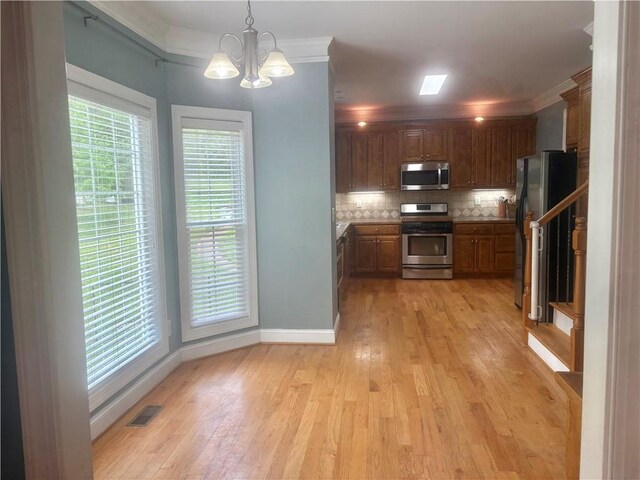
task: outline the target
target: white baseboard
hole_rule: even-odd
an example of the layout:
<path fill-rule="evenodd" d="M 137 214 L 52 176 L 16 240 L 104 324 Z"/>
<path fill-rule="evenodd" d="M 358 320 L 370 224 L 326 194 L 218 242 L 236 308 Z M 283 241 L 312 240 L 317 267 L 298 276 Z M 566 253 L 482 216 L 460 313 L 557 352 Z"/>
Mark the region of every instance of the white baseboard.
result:
<path fill-rule="evenodd" d="M 573 326 L 573 320 L 561 311 L 557 309 L 554 309 L 553 317 L 553 321 L 554 325 L 564 333 L 570 336 L 571 334 L 571 330 Z"/>
<path fill-rule="evenodd" d="M 341 316 L 339 312 L 338 312 L 334 321 L 334 326 L 333 331 L 334 329 L 334 342 L 338 341 L 337 340 L 341 324 Z"/>
<path fill-rule="evenodd" d="M 531 349 L 554 371 L 559 372 L 568 372 L 569 368 L 561 361 L 534 336 L 530 333 L 528 333 L 528 344 Z"/>
<path fill-rule="evenodd" d="M 91 439 L 95 439 L 114 423 L 141 399 L 145 395 L 161 382 L 165 378 L 176 368 L 181 364 L 181 351 L 179 350 L 171 354 L 145 374 L 136 382 L 108 404 L 96 414 L 92 416 L 90 421 Z"/>
<path fill-rule="evenodd" d="M 261 343 L 261 331 L 257 329 L 250 331 L 222 337 L 189 345 L 185 345 L 181 347 L 181 361 L 185 362 L 204 357 L 248 346 Z"/>
<path fill-rule="evenodd" d="M 97 413 L 91 417 L 91 437 L 93 441 L 111 426 L 143 397 L 169 375 L 176 368 L 182 363 L 196 359 L 260 343 L 324 344 L 334 345 L 340 323 L 340 317 L 338 313 L 334 329 L 258 329 L 183 346 L 168 356 Z"/>
<path fill-rule="evenodd" d="M 261 341 L 264 343 L 284 343 L 307 344 L 327 344 L 331 345 L 335 344 L 336 335 L 333 329 L 261 329 Z"/>

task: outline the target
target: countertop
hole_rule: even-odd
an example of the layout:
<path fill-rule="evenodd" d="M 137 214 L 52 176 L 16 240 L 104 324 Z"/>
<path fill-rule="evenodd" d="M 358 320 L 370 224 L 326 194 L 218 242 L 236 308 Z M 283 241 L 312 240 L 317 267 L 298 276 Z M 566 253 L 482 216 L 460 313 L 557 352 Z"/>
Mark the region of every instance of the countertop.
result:
<path fill-rule="evenodd" d="M 341 220 L 336 222 L 336 239 L 339 240 L 344 235 L 351 224 L 400 224 L 401 222 L 400 218 L 390 218 L 388 219 L 357 219 Z M 489 217 L 456 217 L 452 219 L 454 223 L 482 223 L 486 222 L 491 223 L 515 223 L 515 218 Z"/>
<path fill-rule="evenodd" d="M 500 223 L 515 223 L 515 218 L 491 217 L 457 217 L 453 219 L 454 223 L 481 223 L 485 222 Z"/>

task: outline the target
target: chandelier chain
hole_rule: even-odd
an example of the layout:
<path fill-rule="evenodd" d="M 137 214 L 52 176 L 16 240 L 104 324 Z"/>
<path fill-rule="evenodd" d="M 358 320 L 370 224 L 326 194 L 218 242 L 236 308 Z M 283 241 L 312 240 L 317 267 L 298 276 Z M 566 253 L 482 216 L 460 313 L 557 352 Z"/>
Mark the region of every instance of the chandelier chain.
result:
<path fill-rule="evenodd" d="M 250 0 L 248 0 L 247 3 L 247 8 L 248 14 L 246 18 L 245 19 L 245 23 L 248 27 L 252 27 L 253 23 L 254 23 L 254 19 L 252 15 L 251 6 Z"/>

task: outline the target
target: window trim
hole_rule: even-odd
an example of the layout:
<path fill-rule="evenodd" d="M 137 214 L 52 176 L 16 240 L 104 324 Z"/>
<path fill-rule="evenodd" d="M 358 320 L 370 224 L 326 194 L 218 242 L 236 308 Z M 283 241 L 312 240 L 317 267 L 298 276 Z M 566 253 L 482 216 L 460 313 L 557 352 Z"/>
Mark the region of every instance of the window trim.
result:
<path fill-rule="evenodd" d="M 179 283 L 182 341 L 191 341 L 259 325 L 257 271 L 254 171 L 253 156 L 252 114 L 248 111 L 241 111 L 177 105 L 172 105 L 172 129 L 174 164 L 174 178 L 176 209 L 176 221 L 178 245 Z M 188 262 L 189 257 L 186 218 L 185 191 L 183 173 L 184 167 L 182 143 L 182 132 L 183 120 L 192 124 L 198 120 L 242 123 L 245 158 L 245 178 L 247 206 L 248 260 L 249 316 L 198 326 L 191 325 L 191 309 Z"/>
<path fill-rule="evenodd" d="M 151 155 L 154 190 L 154 204 L 156 229 L 157 275 L 158 304 L 160 318 L 156 319 L 159 329 L 160 338 L 158 343 L 89 390 L 89 406 L 91 412 L 99 407 L 169 353 L 170 324 L 167 312 L 166 281 L 165 274 L 160 175 L 159 169 L 158 122 L 156 99 L 68 63 L 66 63 L 68 94 L 116 108 L 121 108 L 130 111 L 139 109 L 140 114 L 149 115 L 151 124 Z"/>

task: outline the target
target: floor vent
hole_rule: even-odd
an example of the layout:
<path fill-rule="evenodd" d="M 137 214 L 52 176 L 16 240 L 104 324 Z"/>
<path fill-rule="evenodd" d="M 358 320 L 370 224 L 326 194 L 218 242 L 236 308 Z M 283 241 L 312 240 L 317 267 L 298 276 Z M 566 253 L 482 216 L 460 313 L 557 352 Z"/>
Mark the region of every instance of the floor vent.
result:
<path fill-rule="evenodd" d="M 164 407 L 160 405 L 147 405 L 126 425 L 132 427 L 143 427 L 148 425 L 151 421 Z"/>

